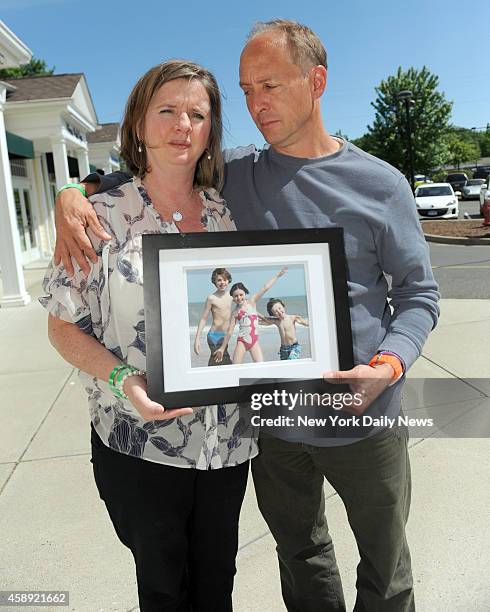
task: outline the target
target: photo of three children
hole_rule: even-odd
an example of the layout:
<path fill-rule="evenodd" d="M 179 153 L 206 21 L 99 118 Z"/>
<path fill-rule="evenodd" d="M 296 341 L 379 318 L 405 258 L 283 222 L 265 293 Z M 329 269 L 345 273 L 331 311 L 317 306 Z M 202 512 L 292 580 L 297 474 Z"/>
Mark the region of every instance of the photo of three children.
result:
<path fill-rule="evenodd" d="M 309 325 L 307 303 L 304 287 L 304 271 L 301 266 L 294 266 L 294 276 L 290 279 L 289 286 L 284 282 L 277 285 L 276 290 L 282 289 L 281 297 L 269 298 L 265 304 L 263 297 L 280 279 L 287 278 L 289 268 L 285 266 L 267 279 L 259 290 L 251 294 L 244 281 L 236 282 L 229 288 L 233 275 L 228 268 L 214 268 L 209 279 L 216 289 L 206 297 L 200 316 L 193 343 L 193 367 L 204 365 L 201 358 L 200 363 L 196 363 L 196 356 L 201 356 L 201 339 L 202 333 L 211 314 L 211 324 L 207 333 L 207 341 L 210 354 L 206 365 L 213 366 L 241 364 L 247 356 L 249 361 L 257 363 L 267 361 L 284 360 L 303 359 L 311 356 L 308 329 Z M 254 266 L 254 269 L 237 269 L 242 278 L 251 277 L 246 283 L 255 282 L 260 277 L 259 270 L 264 275 L 266 271 Z M 279 334 L 263 334 L 268 328 L 276 328 Z M 299 311 L 295 314 L 289 314 L 288 309 L 289 303 Z M 301 343 L 298 338 L 297 325 L 303 326 Z M 259 301 L 267 313 L 263 315 L 258 308 Z M 192 309 L 190 308 L 190 328 L 192 329 Z M 230 343 L 233 339 L 234 343 L 232 351 Z M 189 278 L 189 284 L 193 281 Z"/>

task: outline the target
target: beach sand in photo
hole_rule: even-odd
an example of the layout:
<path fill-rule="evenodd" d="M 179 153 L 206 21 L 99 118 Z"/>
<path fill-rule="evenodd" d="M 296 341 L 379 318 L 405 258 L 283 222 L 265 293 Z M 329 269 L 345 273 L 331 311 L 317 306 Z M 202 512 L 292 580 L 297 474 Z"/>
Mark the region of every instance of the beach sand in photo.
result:
<path fill-rule="evenodd" d="M 280 336 L 276 326 L 271 327 L 259 326 L 259 340 L 264 356 L 264 361 L 279 361 Z M 201 351 L 199 356 L 195 354 L 193 349 L 196 329 L 192 329 L 189 346 L 191 353 L 191 363 L 192 367 L 200 367 L 207 366 L 210 353 L 209 348 L 207 344 L 206 335 L 209 328 L 206 328 L 201 335 Z M 309 328 L 300 325 L 296 325 L 297 338 L 302 348 L 301 358 L 311 358 L 311 351 L 309 339 Z M 232 357 L 236 342 L 238 327 L 229 344 L 229 354 Z M 248 351 L 242 363 L 253 363 Z"/>

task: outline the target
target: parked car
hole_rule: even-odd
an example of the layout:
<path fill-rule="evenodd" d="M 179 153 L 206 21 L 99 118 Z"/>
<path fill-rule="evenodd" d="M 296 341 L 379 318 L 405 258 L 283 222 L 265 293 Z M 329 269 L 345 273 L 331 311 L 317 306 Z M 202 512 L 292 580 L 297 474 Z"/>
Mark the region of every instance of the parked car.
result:
<path fill-rule="evenodd" d="M 427 175 L 419 174 L 415 174 L 414 177 L 414 187 L 416 188 L 421 185 L 424 184 L 433 182 Z"/>
<path fill-rule="evenodd" d="M 484 217 L 483 216 L 483 206 L 484 202 L 486 202 L 490 203 L 490 185 L 489 183 L 485 183 L 481 186 L 480 197 L 480 216 Z"/>
<path fill-rule="evenodd" d="M 464 173 L 451 173 L 446 176 L 445 182 L 450 184 L 454 191 L 462 191 L 462 189 L 466 184 L 468 180 L 468 176 Z"/>
<path fill-rule="evenodd" d="M 484 183 L 485 185 L 485 180 L 480 178 L 481 179 L 469 179 L 466 184 L 461 191 L 463 200 L 479 199 L 481 190 Z"/>
<path fill-rule="evenodd" d="M 490 167 L 478 167 L 473 173 L 473 178 L 475 179 L 479 178 L 480 179 L 484 179 L 485 182 L 488 182 L 489 177 L 490 173 Z"/>
<path fill-rule="evenodd" d="M 419 216 L 423 218 L 440 218 L 449 219 L 453 218 L 457 219 L 459 215 L 459 202 L 450 183 L 431 183 L 433 184 L 422 185 L 417 188 L 415 192 L 415 200 Z"/>

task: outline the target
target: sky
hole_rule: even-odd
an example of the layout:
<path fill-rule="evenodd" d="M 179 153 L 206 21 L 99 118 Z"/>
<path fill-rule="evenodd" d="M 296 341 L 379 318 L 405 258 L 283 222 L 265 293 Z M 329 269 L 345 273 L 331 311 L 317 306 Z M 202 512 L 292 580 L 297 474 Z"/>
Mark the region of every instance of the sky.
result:
<path fill-rule="evenodd" d="M 403 69 L 426 66 L 440 78 L 440 89 L 453 104 L 452 124 L 469 128 L 486 126 L 490 119 L 490 64 L 488 59 L 488 0 L 473 0 L 467 8 L 454 0 L 411 0 L 404 2 L 389 0 L 271 0 L 163 2 L 159 0 L 132 1 L 124 0 L 0 0 L 0 18 L 33 52 L 35 57 L 44 59 L 60 73 L 81 72 L 85 73 L 100 123 L 120 121 L 128 94 L 139 77 L 150 67 L 167 59 L 178 57 L 191 59 L 209 68 L 216 76 L 224 97 L 225 146 L 263 144 L 263 139 L 248 115 L 242 93 L 238 86 L 238 65 L 240 53 L 248 31 L 255 21 L 281 17 L 297 20 L 310 26 L 320 37 L 327 48 L 329 65 L 327 90 L 322 105 L 326 128 L 331 134 L 340 131 L 351 139 L 361 136 L 375 116 L 371 103 L 375 98 L 375 87 L 401 65 Z"/>
<path fill-rule="evenodd" d="M 270 280 L 282 267 L 265 265 L 263 266 L 231 266 L 227 268 L 233 278 L 228 288 L 237 282 L 242 282 L 250 292 L 250 297 Z M 305 295 L 304 265 L 289 265 L 286 274 L 279 278 L 270 290 L 265 294 L 264 298 Z M 202 270 L 193 270 L 188 272 L 188 303 L 204 302 L 208 295 L 216 291 L 216 287 L 210 282 L 211 274 L 214 268 Z"/>

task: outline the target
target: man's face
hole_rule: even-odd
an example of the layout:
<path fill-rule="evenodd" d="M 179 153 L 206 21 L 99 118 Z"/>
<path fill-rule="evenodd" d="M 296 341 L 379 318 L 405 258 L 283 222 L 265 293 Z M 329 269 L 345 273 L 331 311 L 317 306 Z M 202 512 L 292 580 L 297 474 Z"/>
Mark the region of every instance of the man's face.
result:
<path fill-rule="evenodd" d="M 313 121 L 312 115 L 314 101 L 309 73 L 305 76 L 300 67 L 293 63 L 283 35 L 276 33 L 268 32 L 254 37 L 243 50 L 240 61 L 240 85 L 245 94 L 247 106 L 252 118 L 266 140 L 278 150 L 287 153 L 288 148 L 301 141 Z"/>

